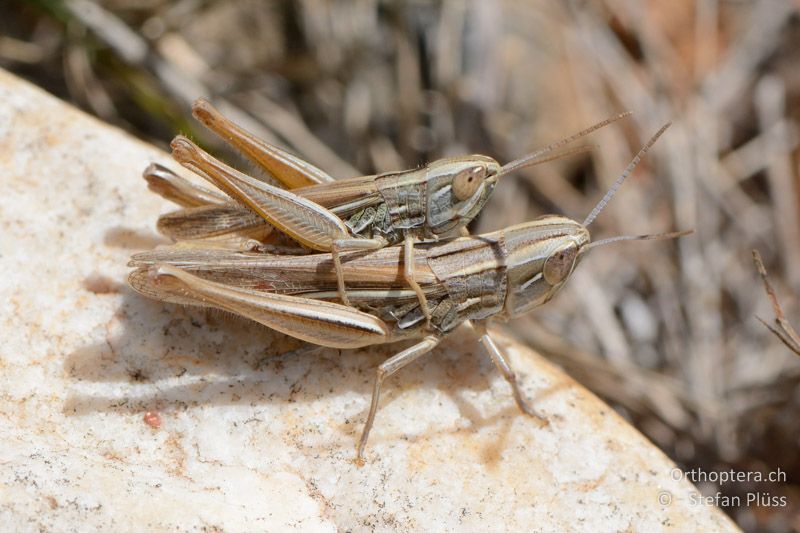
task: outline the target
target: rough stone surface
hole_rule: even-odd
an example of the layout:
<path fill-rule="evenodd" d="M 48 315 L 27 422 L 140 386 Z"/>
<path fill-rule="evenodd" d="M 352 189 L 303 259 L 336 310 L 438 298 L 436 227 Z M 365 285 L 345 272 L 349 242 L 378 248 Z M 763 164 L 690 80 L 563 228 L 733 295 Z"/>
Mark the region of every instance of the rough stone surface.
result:
<path fill-rule="evenodd" d="M 239 319 L 147 301 L 124 286 L 129 254 L 163 242 L 153 229 L 156 216 L 172 207 L 147 191 L 140 172 L 153 160 L 173 166 L 164 154 L 0 71 L 0 268 L 0 530 L 170 529 L 277 530 L 289 525 L 301 530 L 430 529 L 584 531 L 735 530 L 719 510 L 692 502 L 693 486 L 674 479 L 671 461 L 600 401 L 532 351 L 501 336 L 529 396 L 551 423 L 544 428 L 517 412 L 508 387 L 464 329 L 438 350 L 389 381 L 363 467 L 353 464 L 354 449 L 367 410 L 374 368 L 393 348 L 273 356 L 297 346 L 291 340 Z"/>

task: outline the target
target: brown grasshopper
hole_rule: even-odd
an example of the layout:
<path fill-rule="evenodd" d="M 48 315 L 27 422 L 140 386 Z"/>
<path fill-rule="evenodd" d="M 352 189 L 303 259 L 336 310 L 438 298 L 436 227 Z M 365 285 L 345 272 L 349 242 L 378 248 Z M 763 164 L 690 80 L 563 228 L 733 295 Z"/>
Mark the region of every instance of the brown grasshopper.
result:
<path fill-rule="evenodd" d="M 186 182 L 162 167 L 152 166 L 144 173 L 152 189 L 188 208 L 161 217 L 158 229 L 177 240 L 224 235 L 234 232 L 256 240 L 265 238 L 272 225 L 307 248 L 331 253 L 333 268 L 337 275 L 338 294 L 344 304 L 349 305 L 341 261 L 343 252 L 373 250 L 403 242 L 406 256 L 404 277 L 419 299 L 426 320 L 432 319 L 425 295 L 414 274 L 413 243 L 452 237 L 461 232 L 483 207 L 500 177 L 516 170 L 587 149 L 583 147 L 552 154 L 559 148 L 629 114 L 624 112 L 503 166 L 490 157 L 476 155 L 438 160 L 419 169 L 352 178 L 336 181 L 325 172 L 281 149 L 261 141 L 226 118 L 203 99 L 194 103 L 193 112 L 199 120 L 292 190 L 282 189 L 241 173 L 212 157 L 183 136 L 172 141 L 173 156 L 179 163 L 207 179 L 236 202 L 226 201 L 225 197 Z"/>
<path fill-rule="evenodd" d="M 486 324 L 491 319 L 508 320 L 549 301 L 566 282 L 579 260 L 592 248 L 620 240 L 671 238 L 688 233 L 615 237 L 591 243 L 588 228 L 644 154 L 669 125 L 665 126 L 653 136 L 582 223 L 553 215 L 491 233 L 420 246 L 409 255 L 399 246 L 388 247 L 365 254 L 348 254 L 341 273 L 348 284 L 352 307 L 329 301 L 337 298 L 337 278 L 330 268 L 333 254 L 282 256 L 216 249 L 166 248 L 133 256 L 130 265 L 137 268 L 129 277 L 130 286 L 147 297 L 174 303 L 215 307 L 244 316 L 283 333 L 320 346 L 340 348 L 354 348 L 412 338 L 423 338 L 420 342 L 388 359 L 378 367 L 369 413 L 358 445 L 357 458 L 360 462 L 378 409 L 381 386 L 387 377 L 428 352 L 459 325 L 472 322 L 494 363 L 511 386 L 516 403 L 525 414 L 537 416 L 524 400 L 515 374 L 487 331 Z M 414 291 L 407 288 L 403 274 L 410 261 L 431 308 L 431 321 L 427 321 Z"/>

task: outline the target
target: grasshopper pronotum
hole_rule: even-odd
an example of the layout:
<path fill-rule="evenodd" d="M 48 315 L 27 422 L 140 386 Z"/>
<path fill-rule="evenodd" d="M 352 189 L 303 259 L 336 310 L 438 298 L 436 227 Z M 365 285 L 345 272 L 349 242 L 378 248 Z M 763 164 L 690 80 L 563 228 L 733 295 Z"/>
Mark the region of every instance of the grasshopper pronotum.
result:
<path fill-rule="evenodd" d="M 492 233 L 458 238 L 447 242 L 418 246 L 409 255 L 398 245 L 366 253 L 349 253 L 341 271 L 348 285 L 352 307 L 330 302 L 338 296 L 337 276 L 330 268 L 334 257 L 329 253 L 298 256 L 284 256 L 226 250 L 172 247 L 134 255 L 130 264 L 137 269 L 128 277 L 132 288 L 151 298 L 180 304 L 209 306 L 236 313 L 304 341 L 327 347 L 354 348 L 412 338 L 423 340 L 387 360 L 378 367 L 369 413 L 358 445 L 357 458 L 360 462 L 377 412 L 381 386 L 387 377 L 428 352 L 461 323 L 471 322 L 494 363 L 511 386 L 517 405 L 528 415 L 537 416 L 523 398 L 515 374 L 485 328 L 490 319 L 511 319 L 547 302 L 566 282 L 580 258 L 591 248 L 616 241 L 676 237 L 687 233 L 615 237 L 591 243 L 588 228 L 641 158 L 668 126 L 664 126 L 652 137 L 582 223 L 555 214 Z M 407 288 L 403 274 L 412 261 L 417 279 L 431 309 L 431 319 L 427 321 L 415 292 Z"/>
<path fill-rule="evenodd" d="M 172 141 L 173 155 L 179 163 L 209 180 L 242 206 L 233 205 L 214 193 L 189 184 L 162 167 L 151 167 L 144 173 L 152 188 L 190 208 L 163 216 L 158 227 L 177 240 L 236 231 L 257 239 L 272 225 L 311 250 L 330 252 L 337 277 L 338 294 L 344 304 L 349 305 L 340 257 L 343 252 L 373 250 L 403 242 L 406 257 L 411 259 L 415 242 L 434 241 L 461 233 L 483 207 L 500 177 L 523 167 L 541 163 L 585 149 L 581 147 L 556 153 L 552 151 L 629 114 L 622 113 L 502 166 L 492 158 L 476 155 L 438 160 L 418 169 L 345 179 L 336 181 L 323 171 L 287 152 L 258 139 L 227 119 L 202 98 L 193 105 L 194 114 L 203 123 L 292 190 L 279 188 L 241 173 L 210 156 L 185 137 L 178 136 Z M 426 321 L 432 319 L 425 295 L 414 274 L 414 261 L 405 261 L 404 279 L 418 297 Z"/>

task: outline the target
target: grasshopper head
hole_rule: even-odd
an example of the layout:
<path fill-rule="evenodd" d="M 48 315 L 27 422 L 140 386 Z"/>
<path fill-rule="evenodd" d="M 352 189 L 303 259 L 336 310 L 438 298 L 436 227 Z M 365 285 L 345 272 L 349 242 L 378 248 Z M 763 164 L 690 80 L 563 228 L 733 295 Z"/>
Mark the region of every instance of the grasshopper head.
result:
<path fill-rule="evenodd" d="M 431 233 L 435 236 L 445 235 L 459 227 L 466 226 L 484 206 L 496 184 L 501 167 L 499 163 L 490 157 L 478 155 L 440 160 L 430 164 L 427 170 L 428 189 L 427 216 Z"/>
<path fill-rule="evenodd" d="M 656 234 L 612 237 L 591 243 L 588 227 L 605 207 L 642 157 L 669 125 L 664 126 L 648 141 L 582 223 L 561 216 L 551 215 L 504 230 L 503 235 L 506 246 L 507 291 L 504 314 L 508 319 L 518 316 L 551 299 L 565 283 L 579 261 L 590 249 L 616 242 L 628 240 L 642 240 L 669 239 L 687 235 L 690 231 Z"/>
<path fill-rule="evenodd" d="M 507 292 L 504 313 L 505 318 L 513 318 L 549 301 L 563 286 L 580 260 L 591 249 L 620 241 L 672 239 L 691 234 L 692 230 L 657 234 L 616 236 L 592 242 L 586 225 L 562 216 L 548 215 L 530 222 L 511 227 L 503 230 L 503 237 L 506 247 Z"/>
<path fill-rule="evenodd" d="M 551 299 L 566 282 L 590 242 L 590 236 L 586 227 L 575 221 L 562 216 L 548 215 L 527 223 L 511 227 L 503 231 L 507 250 L 506 264 L 508 284 L 505 308 L 505 315 L 509 318 L 521 315 Z"/>
<path fill-rule="evenodd" d="M 584 130 L 501 166 L 498 162 L 488 156 L 474 155 L 440 160 L 430 164 L 426 169 L 427 191 L 427 219 L 429 226 L 429 237 L 443 236 L 459 228 L 465 226 L 480 212 L 500 177 L 530 166 L 536 165 L 572 154 L 586 151 L 587 147 L 583 146 L 558 152 L 555 150 L 606 125 L 630 114 L 625 112 L 600 122 Z"/>

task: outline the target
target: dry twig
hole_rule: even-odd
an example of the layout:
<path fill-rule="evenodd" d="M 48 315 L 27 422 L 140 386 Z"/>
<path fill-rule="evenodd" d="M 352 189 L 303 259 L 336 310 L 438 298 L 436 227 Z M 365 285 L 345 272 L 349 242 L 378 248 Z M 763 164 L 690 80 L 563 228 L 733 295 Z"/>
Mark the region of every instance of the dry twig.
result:
<path fill-rule="evenodd" d="M 795 354 L 800 355 L 800 338 L 797 333 L 791 325 L 786 319 L 782 308 L 777 298 L 776 292 L 772 286 L 760 255 L 758 251 L 754 249 L 752 252 L 754 262 L 762 279 L 766 293 L 771 302 L 775 316 L 773 325 L 758 317 L 757 318 Z"/>

